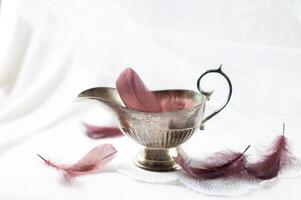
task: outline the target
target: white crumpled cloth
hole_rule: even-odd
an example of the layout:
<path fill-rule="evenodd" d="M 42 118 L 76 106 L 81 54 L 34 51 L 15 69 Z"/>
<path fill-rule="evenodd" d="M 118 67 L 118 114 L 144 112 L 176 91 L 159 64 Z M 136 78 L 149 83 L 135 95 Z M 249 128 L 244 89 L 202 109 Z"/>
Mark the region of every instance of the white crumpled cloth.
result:
<path fill-rule="evenodd" d="M 91 140 L 85 136 L 81 121 L 103 125 L 111 122 L 110 115 L 96 105 L 75 102 L 76 95 L 82 90 L 97 86 L 114 86 L 116 77 L 126 67 L 133 67 L 151 89 L 180 88 L 196 90 L 196 81 L 204 71 L 222 64 L 233 83 L 233 96 L 228 106 L 217 116 L 208 121 L 204 131 L 198 131 L 183 147 L 192 158 L 226 148 L 241 150 L 249 144 L 253 147 L 250 152 L 269 143 L 282 129 L 282 121 L 286 123 L 286 135 L 291 142 L 292 150 L 297 157 L 301 156 L 300 116 L 301 112 L 300 76 L 301 72 L 301 2 L 296 0 L 288 1 L 279 0 L 247 1 L 180 1 L 114 0 L 108 1 L 90 0 L 84 1 L 74 0 L 54 1 L 40 0 L 2 0 L 0 10 L 0 199 L 75 199 L 125 198 L 138 199 L 213 199 L 178 185 L 156 185 L 137 182 L 117 172 L 119 161 L 125 158 L 124 154 L 134 154 L 138 146 L 127 138 L 99 140 Z M 113 143 L 121 153 L 103 172 L 78 178 L 72 186 L 62 185 L 58 179 L 57 172 L 44 166 L 35 154 L 39 153 L 58 162 L 73 162 L 94 146 L 106 142 Z M 241 199 L 298 199 L 301 195 L 299 178 L 294 178 L 279 181 L 268 190 L 258 191 L 236 198 Z M 206 107 L 207 115 L 223 103 L 227 90 L 224 80 L 216 76 L 208 76 L 203 88 L 215 89 L 215 93 Z"/>

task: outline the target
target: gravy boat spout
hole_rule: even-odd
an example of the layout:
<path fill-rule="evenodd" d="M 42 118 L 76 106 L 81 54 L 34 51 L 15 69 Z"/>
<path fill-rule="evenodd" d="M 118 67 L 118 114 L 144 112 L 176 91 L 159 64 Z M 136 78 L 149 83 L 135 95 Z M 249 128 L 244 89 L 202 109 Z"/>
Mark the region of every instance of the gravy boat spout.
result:
<path fill-rule="evenodd" d="M 98 88 L 93 88 L 82 91 L 79 95 L 78 94 L 77 100 L 83 101 L 81 100 L 93 100 L 97 102 L 108 110 L 114 118 L 118 122 L 119 117 L 117 116 L 121 116 L 125 107 L 116 89 L 115 88 L 105 87 L 96 87 Z"/>

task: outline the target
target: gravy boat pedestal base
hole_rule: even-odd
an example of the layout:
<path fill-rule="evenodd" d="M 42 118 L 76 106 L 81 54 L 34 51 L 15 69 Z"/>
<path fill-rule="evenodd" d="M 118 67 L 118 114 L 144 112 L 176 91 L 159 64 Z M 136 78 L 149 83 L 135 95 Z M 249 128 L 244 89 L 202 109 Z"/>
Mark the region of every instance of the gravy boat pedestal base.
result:
<path fill-rule="evenodd" d="M 137 155 L 135 161 L 134 160 L 135 165 L 143 169 L 151 171 L 164 172 L 169 171 L 173 171 L 179 169 L 180 169 L 180 167 L 175 161 L 173 158 L 178 156 L 182 157 L 186 157 L 186 156 L 181 147 L 176 147 L 174 148 L 161 149 L 153 148 L 142 148 Z"/>

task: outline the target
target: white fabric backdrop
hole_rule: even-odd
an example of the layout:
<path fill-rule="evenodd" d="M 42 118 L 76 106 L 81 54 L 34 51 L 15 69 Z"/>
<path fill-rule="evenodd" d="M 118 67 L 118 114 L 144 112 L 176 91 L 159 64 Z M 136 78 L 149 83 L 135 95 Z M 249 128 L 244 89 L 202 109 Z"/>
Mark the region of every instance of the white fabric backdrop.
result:
<path fill-rule="evenodd" d="M 109 115 L 94 105 L 74 103 L 74 99 L 81 90 L 96 86 L 114 86 L 116 77 L 126 67 L 131 66 L 138 72 L 151 89 L 175 88 L 196 89 L 196 79 L 206 70 L 223 64 L 225 72 L 231 77 L 234 87 L 232 100 L 226 109 L 207 123 L 204 132 L 198 132 L 187 145 L 192 153 L 198 151 L 203 153 L 215 151 L 224 148 L 241 149 L 248 145 L 269 143 L 272 138 L 281 131 L 282 121 L 287 123 L 287 136 L 291 141 L 294 153 L 300 157 L 301 146 L 300 133 L 301 95 L 299 91 L 301 82 L 301 2 L 297 0 L 225 1 L 181 1 L 113 0 L 109 1 L 89 0 L 85 1 L 67 0 L 40 1 L 36 0 L 5 0 L 1 2 L 0 21 L 0 199 L 88 199 L 111 198 L 153 199 L 158 198 L 188 199 L 211 198 L 176 185 L 155 185 L 138 183 L 114 171 L 114 163 L 103 173 L 79 178 L 73 186 L 62 185 L 57 179 L 56 172 L 43 166 L 35 153 L 40 153 L 55 160 L 66 162 L 74 161 L 96 144 L 107 142 L 115 144 L 119 151 L 126 154 L 131 143 L 127 138 L 97 141 L 91 140 L 85 136 L 80 122 L 84 120 L 101 124 L 110 123 Z M 257 191 L 240 199 L 272 198 L 277 199 L 297 199 L 301 197 L 300 179 L 283 180 L 268 191 Z M 221 104 L 227 92 L 224 81 L 216 77 L 211 77 L 205 84 L 210 88 L 215 88 L 215 93 L 208 105 L 208 113 Z M 118 156 L 114 162 L 118 162 Z"/>

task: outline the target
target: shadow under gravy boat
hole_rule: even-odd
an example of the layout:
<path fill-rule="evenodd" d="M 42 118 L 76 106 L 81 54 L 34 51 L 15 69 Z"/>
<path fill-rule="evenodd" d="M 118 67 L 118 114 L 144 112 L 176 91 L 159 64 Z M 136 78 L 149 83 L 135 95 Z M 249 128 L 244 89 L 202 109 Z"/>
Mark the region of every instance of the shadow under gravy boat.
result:
<path fill-rule="evenodd" d="M 113 115 L 113 117 L 117 122 L 118 128 L 126 135 L 144 147 L 142 149 L 138 154 L 135 161 L 136 165 L 141 168 L 152 171 L 172 171 L 180 168 L 173 158 L 177 156 L 186 157 L 180 146 L 192 136 L 196 128 L 204 129 L 204 123 L 222 110 L 228 103 L 232 94 L 232 85 L 230 80 L 220 67 L 217 69 L 207 71 L 201 75 L 197 82 L 197 86 L 200 93 L 189 90 L 167 90 L 153 91 L 155 95 L 158 99 L 170 96 L 188 98 L 192 100 L 194 107 L 172 112 L 162 112 L 158 113 L 142 112 L 125 107 L 118 93 L 116 88 L 102 87 L 92 88 L 84 91 L 79 94 L 78 99 L 92 99 L 101 103 L 110 110 Z M 207 73 L 219 73 L 227 80 L 229 87 L 229 93 L 226 102 L 217 110 L 204 118 L 205 104 L 212 92 L 203 91 L 200 87 L 200 81 Z"/>

